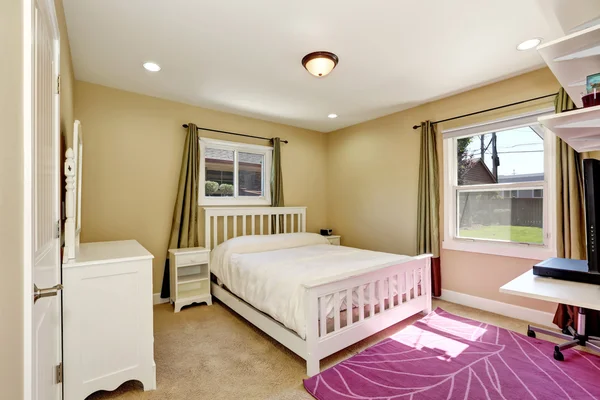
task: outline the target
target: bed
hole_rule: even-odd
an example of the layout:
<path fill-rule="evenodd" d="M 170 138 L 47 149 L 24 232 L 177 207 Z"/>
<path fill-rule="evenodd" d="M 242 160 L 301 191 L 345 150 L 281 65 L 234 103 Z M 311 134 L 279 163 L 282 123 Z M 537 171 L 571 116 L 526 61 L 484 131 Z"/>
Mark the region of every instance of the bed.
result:
<path fill-rule="evenodd" d="M 371 335 L 420 312 L 429 313 L 431 309 L 430 268 L 431 255 L 405 256 L 330 245 L 328 241 L 316 234 L 306 233 L 306 207 L 270 207 L 266 208 L 205 208 L 205 247 L 211 250 L 211 271 L 216 279 L 211 283 L 213 295 L 227 306 L 302 358 L 306 360 L 308 377 L 320 372 L 320 360 Z"/>

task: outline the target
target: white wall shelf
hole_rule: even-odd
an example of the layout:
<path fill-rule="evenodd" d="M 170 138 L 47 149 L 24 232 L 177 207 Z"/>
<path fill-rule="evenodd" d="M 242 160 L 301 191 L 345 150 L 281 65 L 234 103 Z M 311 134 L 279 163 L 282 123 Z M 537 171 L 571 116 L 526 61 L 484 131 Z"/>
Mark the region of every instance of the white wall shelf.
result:
<path fill-rule="evenodd" d="M 540 117 L 539 122 L 557 135 L 572 147 L 578 152 L 595 151 L 600 149 L 600 106 L 594 106 L 596 107 L 584 108 L 568 112 Z"/>
<path fill-rule="evenodd" d="M 549 42 L 538 47 L 538 51 L 541 56 L 560 83 L 565 89 L 578 108 L 582 107 L 581 95 L 586 93 L 586 76 L 600 72 L 600 25 L 596 25 L 568 35 L 554 41 Z"/>

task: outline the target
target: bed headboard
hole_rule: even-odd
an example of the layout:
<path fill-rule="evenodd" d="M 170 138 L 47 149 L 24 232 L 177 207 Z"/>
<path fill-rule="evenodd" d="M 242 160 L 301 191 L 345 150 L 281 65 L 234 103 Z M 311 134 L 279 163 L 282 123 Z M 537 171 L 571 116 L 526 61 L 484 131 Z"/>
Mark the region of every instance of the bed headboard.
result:
<path fill-rule="evenodd" d="M 214 207 L 205 209 L 205 248 L 211 250 L 219 244 L 231 238 L 250 235 L 267 235 L 281 233 L 306 232 L 306 207 Z M 272 224 L 272 216 L 277 216 L 274 228 Z"/>
<path fill-rule="evenodd" d="M 79 248 L 81 228 L 81 209 L 83 144 L 81 122 L 75 119 L 73 134 L 73 147 L 68 149 L 67 148 L 64 169 L 66 183 L 65 206 L 65 214 L 66 218 L 65 225 L 65 242 L 63 258 L 63 263 L 68 263 L 70 259 L 75 259 Z"/>

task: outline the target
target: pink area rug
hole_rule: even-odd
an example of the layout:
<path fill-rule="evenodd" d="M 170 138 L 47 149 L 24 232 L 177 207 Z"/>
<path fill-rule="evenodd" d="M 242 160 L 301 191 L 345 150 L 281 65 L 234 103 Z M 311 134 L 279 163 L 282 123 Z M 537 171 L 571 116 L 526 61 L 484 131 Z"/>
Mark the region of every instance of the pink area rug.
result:
<path fill-rule="evenodd" d="M 600 399 L 600 357 L 575 350 L 564 350 L 565 361 L 559 363 L 552 358 L 554 344 L 543 340 L 535 339 L 498 327 L 454 315 L 439 308 L 427 316 L 389 338 L 321 373 L 304 381 L 305 389 L 319 400 L 346 399 L 414 399 Z"/>

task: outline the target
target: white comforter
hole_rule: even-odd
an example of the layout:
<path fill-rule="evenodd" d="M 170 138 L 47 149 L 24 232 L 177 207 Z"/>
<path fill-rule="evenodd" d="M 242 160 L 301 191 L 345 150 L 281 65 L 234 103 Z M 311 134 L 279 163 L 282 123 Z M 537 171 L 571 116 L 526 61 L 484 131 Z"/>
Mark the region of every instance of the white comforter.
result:
<path fill-rule="evenodd" d="M 231 292 L 296 332 L 300 337 L 305 338 L 306 329 L 304 304 L 306 285 L 336 280 L 367 271 L 403 262 L 411 257 L 330 245 L 326 239 L 316 234 L 302 233 L 266 236 L 245 236 L 229 240 L 214 249 L 211 256 L 211 271 Z M 328 315 L 332 313 L 333 304 L 328 304 Z M 365 295 L 365 305 L 372 301 Z M 389 293 L 385 287 L 384 294 Z"/>

